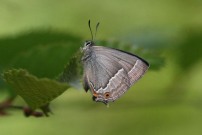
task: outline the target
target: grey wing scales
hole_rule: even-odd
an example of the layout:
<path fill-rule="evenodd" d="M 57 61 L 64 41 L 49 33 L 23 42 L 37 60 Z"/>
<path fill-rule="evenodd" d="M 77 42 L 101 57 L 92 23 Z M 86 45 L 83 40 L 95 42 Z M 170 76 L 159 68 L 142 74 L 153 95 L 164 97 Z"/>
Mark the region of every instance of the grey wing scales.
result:
<path fill-rule="evenodd" d="M 106 87 L 106 86 L 112 76 L 113 77 L 116 73 L 117 72 L 122 68 L 120 64 L 103 55 L 98 55 L 97 54 L 96 59 L 91 59 L 85 63 L 84 68 L 85 75 L 84 76 L 84 85 L 86 81 L 87 82 L 89 87 L 91 83 L 92 84 L 94 89 L 97 90 L 102 87 L 102 88 Z"/>
<path fill-rule="evenodd" d="M 109 92 L 111 95 L 112 99 L 108 99 L 108 101 L 113 101 L 120 97 L 123 93 L 127 91 L 134 83 L 142 77 L 148 68 L 149 66 L 147 62 L 140 58 L 132 54 L 127 53 L 122 51 L 104 47 L 100 46 L 93 46 L 93 53 L 94 51 L 96 57 L 85 62 L 84 69 L 85 73 L 84 80 L 84 86 L 85 90 L 90 88 L 92 92 L 94 92 L 99 95 L 103 95 L 104 93 Z M 102 97 L 99 98 L 102 99 Z"/>
<path fill-rule="evenodd" d="M 99 54 L 96 55 L 96 59 L 91 60 L 85 63 L 84 69 L 86 74 L 84 78 L 84 82 L 84 84 L 90 88 L 92 93 L 96 93 L 98 96 L 99 99 L 99 95 L 103 97 L 104 93 L 110 93 L 112 98 L 107 100 L 113 101 L 122 95 L 130 86 L 130 81 L 129 77 L 127 73 L 123 68 L 118 61 L 114 61 L 116 60 L 110 58 L 110 56 L 97 53 Z M 85 83 L 85 82 L 89 82 L 87 83 Z"/>
<path fill-rule="evenodd" d="M 127 73 L 130 80 L 130 85 L 132 85 L 138 80 L 142 77 L 149 67 L 149 65 L 146 61 L 139 57 L 135 55 L 122 51 L 114 49 L 104 47 L 100 46 L 94 46 L 94 51 L 98 53 L 97 54 L 108 56 L 111 59 L 118 62 L 121 66 Z"/>

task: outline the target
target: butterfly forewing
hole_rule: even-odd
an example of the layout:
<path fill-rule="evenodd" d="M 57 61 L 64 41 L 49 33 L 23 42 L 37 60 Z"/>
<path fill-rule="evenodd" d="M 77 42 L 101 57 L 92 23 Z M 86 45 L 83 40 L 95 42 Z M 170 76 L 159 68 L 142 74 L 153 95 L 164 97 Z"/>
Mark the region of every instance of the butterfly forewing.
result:
<path fill-rule="evenodd" d="M 101 56 L 107 57 L 115 61 L 120 65 L 121 65 L 121 69 L 122 67 L 127 73 L 131 83 L 131 85 L 137 81 L 140 77 L 144 75 L 144 74 L 147 70 L 149 66 L 149 65 L 146 61 L 139 57 L 130 53 L 115 49 L 99 46 L 94 46 L 93 49 L 96 54 L 101 57 L 103 57 Z M 104 60 L 103 62 L 102 60 L 103 64 L 107 64 Z"/>
<path fill-rule="evenodd" d="M 89 83 L 91 82 L 92 84 L 94 89 L 97 90 L 101 88 L 102 86 L 102 88 L 106 87 L 107 84 L 111 78 L 112 77 L 118 72 L 118 70 L 122 68 L 120 64 L 112 59 L 103 55 L 96 54 L 96 56 L 94 57 L 96 58 L 89 59 L 89 60 L 85 62 L 84 67 L 85 77 Z M 93 52 L 96 53 L 96 52 L 97 51 Z M 95 54 L 91 54 L 94 55 L 95 55 Z"/>

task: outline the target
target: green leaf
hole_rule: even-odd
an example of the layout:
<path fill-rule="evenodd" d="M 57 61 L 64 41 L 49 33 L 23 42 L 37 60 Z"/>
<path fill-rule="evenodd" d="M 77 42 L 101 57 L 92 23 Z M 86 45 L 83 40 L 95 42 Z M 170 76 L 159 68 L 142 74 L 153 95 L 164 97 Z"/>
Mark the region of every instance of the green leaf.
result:
<path fill-rule="evenodd" d="M 79 52 L 77 52 L 70 60 L 65 67 L 63 72 L 60 76 L 59 74 L 58 80 L 61 82 L 66 82 L 72 86 L 78 89 L 82 88 L 81 87 L 80 79 L 82 75 L 82 71 L 81 58 L 81 53 Z"/>
<path fill-rule="evenodd" d="M 79 36 L 71 35 L 73 34 L 64 33 L 52 30 L 48 30 L 44 29 L 45 30 L 38 30 L 28 31 L 15 36 L 11 36 L 0 38 L 0 70 L 5 68 L 6 67 L 10 67 L 11 65 L 15 67 L 17 66 L 14 64 L 21 66 L 21 64 L 18 64 L 16 59 L 13 64 L 13 59 L 17 58 L 15 57 L 20 55 L 25 58 L 32 55 L 29 55 L 29 53 L 32 53 L 31 50 L 41 49 L 40 51 L 45 48 L 45 51 L 50 48 L 46 47 L 47 46 L 51 47 L 52 45 L 54 46 L 58 45 L 58 48 L 55 47 L 47 51 L 51 52 L 50 54 L 49 52 L 49 57 L 57 57 L 59 54 L 60 58 L 61 51 L 68 53 L 75 53 L 75 49 L 76 51 L 80 46 L 80 44 L 81 40 Z M 61 46 L 60 54 L 58 53 L 51 54 L 55 48 L 58 49 L 55 51 L 59 52 L 60 46 Z M 66 57 L 65 58 L 70 55 L 61 54 Z M 33 60 L 33 59 L 32 56 L 28 58 Z M 66 45 L 66 48 L 64 48 L 64 45 Z M 43 53 L 45 53 L 44 52 L 40 52 Z"/>
<path fill-rule="evenodd" d="M 9 84 L 12 86 L 16 93 L 22 97 L 31 108 L 35 109 L 45 105 L 60 95 L 66 90 L 70 87 L 66 84 L 58 82 L 54 80 L 52 80 L 45 78 L 40 79 L 30 74 L 25 70 L 21 69 L 17 70 L 18 69 L 12 69 L 14 70 L 9 70 L 3 73 L 4 80 Z"/>
<path fill-rule="evenodd" d="M 27 70 L 38 77 L 43 78 L 43 77 L 54 78 L 62 71 L 64 66 L 71 58 L 79 48 L 81 44 L 82 40 L 78 35 L 74 35 L 70 33 L 62 32 L 50 29 L 42 29 L 40 30 L 35 29 L 26 31 L 17 35 L 13 36 L 0 37 L 0 75 L 5 70 L 13 68 L 17 69 L 22 68 Z M 0 76 L 0 94 L 5 88 L 8 92 L 7 86 Z M 10 88 L 8 94 L 11 96 L 15 95 L 15 92 Z"/>
<path fill-rule="evenodd" d="M 181 68 L 183 70 L 186 72 L 185 70 L 188 70 L 192 68 L 197 62 L 201 61 L 202 55 L 202 29 L 200 28 L 189 28 L 185 30 L 184 30 L 181 38 L 183 39 L 176 48 L 173 48 L 173 50 L 171 50 L 175 57 L 177 63 Z"/>
<path fill-rule="evenodd" d="M 13 59 L 12 63 L 13 67 L 11 68 L 22 68 L 27 70 L 31 73 L 39 77 L 43 77 L 54 78 L 63 70 L 64 66 L 71 58 L 79 48 L 79 44 L 69 43 L 63 44 L 65 43 L 58 43 L 56 44 L 52 44 L 37 46 L 32 48 L 32 49 L 20 54 L 14 58 Z"/>

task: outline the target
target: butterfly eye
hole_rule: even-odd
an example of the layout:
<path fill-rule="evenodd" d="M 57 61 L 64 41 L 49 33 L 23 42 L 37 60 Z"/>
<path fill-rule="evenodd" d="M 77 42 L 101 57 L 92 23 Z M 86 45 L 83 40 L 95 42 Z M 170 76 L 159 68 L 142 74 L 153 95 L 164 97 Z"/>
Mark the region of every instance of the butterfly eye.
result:
<path fill-rule="evenodd" d="M 104 95 L 104 96 L 106 99 L 110 97 L 110 93 L 108 92 L 107 91 Z"/>

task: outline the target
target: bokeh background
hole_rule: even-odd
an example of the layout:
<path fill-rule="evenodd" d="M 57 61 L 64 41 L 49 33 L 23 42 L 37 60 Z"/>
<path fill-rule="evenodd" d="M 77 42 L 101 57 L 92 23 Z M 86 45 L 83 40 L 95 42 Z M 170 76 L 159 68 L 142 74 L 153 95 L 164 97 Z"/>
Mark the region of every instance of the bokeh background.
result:
<path fill-rule="evenodd" d="M 82 45 L 84 40 L 91 38 L 87 24 L 87 22 L 90 18 L 94 27 L 98 20 L 101 24 L 98 31 L 97 40 L 114 40 L 122 42 L 135 44 L 151 50 L 151 52 L 158 51 L 149 55 L 158 58 L 163 56 L 164 61 L 152 61 L 149 57 L 145 57 L 151 64 L 155 64 L 159 68 L 151 68 L 143 78 L 135 85 L 121 98 L 114 103 L 108 108 L 102 104 L 92 102 L 90 93 L 86 93 L 82 90 L 70 89 L 53 101 L 51 105 L 54 114 L 47 118 L 36 118 L 32 117 L 28 118 L 24 117 L 21 111 L 9 110 L 9 115 L 0 117 L 0 133 L 3 135 L 28 135 L 37 134 L 42 135 L 67 134 L 80 135 L 78 134 L 110 135 L 134 134 L 141 135 L 202 135 L 202 128 L 202 58 L 202 0 L 196 0 L 111 0 L 94 1 L 92 0 L 28 0 L 0 0 L 0 72 L 10 68 L 25 68 L 36 76 L 54 78 L 64 69 L 64 66 L 70 58 Z M 0 79 L 0 101 L 2 101 L 12 93 L 9 87 Z M 15 100 L 14 104 L 25 104 L 23 100 L 19 97 Z"/>

